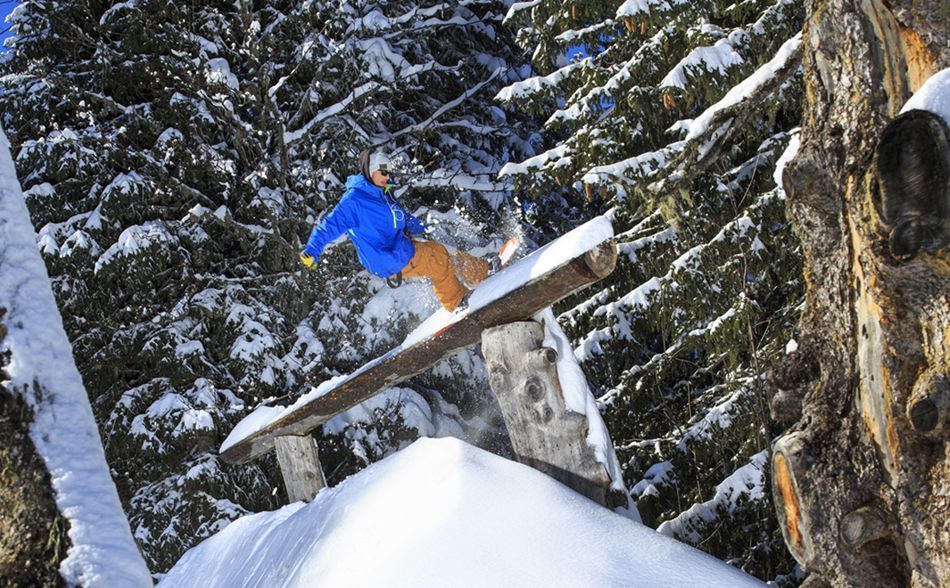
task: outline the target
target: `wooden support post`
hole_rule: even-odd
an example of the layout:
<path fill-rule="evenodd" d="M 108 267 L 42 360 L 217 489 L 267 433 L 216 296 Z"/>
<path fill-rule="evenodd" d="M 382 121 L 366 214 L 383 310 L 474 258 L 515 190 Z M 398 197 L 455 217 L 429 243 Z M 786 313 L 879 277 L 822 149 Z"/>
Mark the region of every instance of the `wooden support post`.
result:
<path fill-rule="evenodd" d="M 275 447 L 277 458 L 290 502 L 305 501 L 311 501 L 320 489 L 326 487 L 326 480 L 319 459 L 317 446 L 314 439 L 309 435 L 298 436 L 288 435 L 276 437 L 275 442 Z"/>
<path fill-rule="evenodd" d="M 567 410 L 556 367 L 557 353 L 553 349 L 540 347 L 544 337 L 542 324 L 532 321 L 506 324 L 486 330 L 482 336 L 482 349 L 490 375 L 490 384 L 497 397 L 517 459 L 547 474 L 600 504 L 607 506 L 610 479 L 604 464 L 600 463 L 586 440 L 589 426 L 586 416 Z"/>

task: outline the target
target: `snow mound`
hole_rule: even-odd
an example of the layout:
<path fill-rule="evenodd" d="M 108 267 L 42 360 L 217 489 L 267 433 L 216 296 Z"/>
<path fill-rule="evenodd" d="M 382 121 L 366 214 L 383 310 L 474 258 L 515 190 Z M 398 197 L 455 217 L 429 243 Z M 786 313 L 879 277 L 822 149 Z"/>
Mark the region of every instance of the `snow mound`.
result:
<path fill-rule="evenodd" d="M 456 439 L 424 439 L 345 480 L 337 487 L 321 491 L 312 503 L 294 503 L 277 511 L 244 516 L 186 553 L 159 585 L 168 587 L 305 586 L 456 586 L 605 586 L 738 588 L 764 585 L 759 581 L 708 555 L 603 508 L 531 468 L 491 454 Z"/>

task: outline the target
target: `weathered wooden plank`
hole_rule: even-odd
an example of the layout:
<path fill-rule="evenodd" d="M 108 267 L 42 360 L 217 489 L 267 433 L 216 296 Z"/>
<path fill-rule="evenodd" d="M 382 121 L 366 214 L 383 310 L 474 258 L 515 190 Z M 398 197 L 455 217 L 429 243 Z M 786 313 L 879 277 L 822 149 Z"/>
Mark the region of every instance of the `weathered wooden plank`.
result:
<path fill-rule="evenodd" d="M 482 334 L 482 350 L 490 376 L 490 384 L 497 397 L 517 460 L 538 470 L 606 507 L 611 479 L 604 464 L 599 461 L 587 441 L 589 424 L 585 416 L 568 410 L 557 372 L 557 353 L 554 349 L 542 347 L 544 332 L 542 325 L 534 320 L 503 324 L 487 330 Z"/>
<path fill-rule="evenodd" d="M 294 435 L 286 435 L 275 438 L 275 448 L 278 461 L 290 503 L 291 502 L 312 500 L 320 489 L 326 487 L 326 480 L 319 459 L 317 446 L 314 439 L 309 435 L 298 436 Z"/>
<path fill-rule="evenodd" d="M 395 349 L 351 375 L 321 397 L 312 401 L 225 449 L 219 456 L 228 463 L 246 463 L 273 449 L 275 437 L 283 435 L 305 435 L 327 420 L 378 393 L 425 370 L 444 358 L 478 342 L 484 329 L 527 319 L 565 297 L 609 275 L 615 267 L 617 255 L 616 245 L 606 242 L 529 281 L 501 298 L 471 312 L 429 338 L 408 347 Z"/>

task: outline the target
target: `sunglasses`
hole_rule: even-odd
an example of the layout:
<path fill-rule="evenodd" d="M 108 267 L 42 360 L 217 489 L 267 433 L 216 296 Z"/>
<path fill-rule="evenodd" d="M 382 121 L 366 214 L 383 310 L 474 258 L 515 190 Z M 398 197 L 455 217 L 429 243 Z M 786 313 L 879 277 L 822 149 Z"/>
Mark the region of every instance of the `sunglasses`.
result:
<path fill-rule="evenodd" d="M 378 173 L 384 177 L 389 177 L 391 176 L 391 172 L 386 170 L 380 169 L 376 171 Z"/>

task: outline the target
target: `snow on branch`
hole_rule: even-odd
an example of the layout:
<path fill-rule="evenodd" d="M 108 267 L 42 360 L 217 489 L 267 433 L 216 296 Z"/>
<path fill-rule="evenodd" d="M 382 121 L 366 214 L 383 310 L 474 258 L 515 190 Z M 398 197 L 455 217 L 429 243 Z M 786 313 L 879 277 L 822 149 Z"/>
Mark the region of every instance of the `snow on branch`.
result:
<path fill-rule="evenodd" d="M 500 67 L 493 71 L 489 77 L 467 90 L 461 95 L 453 100 L 444 104 L 438 109 L 428 118 L 420 123 L 407 127 L 399 131 L 387 138 L 387 142 L 400 136 L 405 134 L 424 130 L 440 117 L 448 111 L 460 105 L 486 85 L 496 78 L 506 68 Z"/>
<path fill-rule="evenodd" d="M 502 24 L 509 24 L 511 19 L 515 18 L 520 13 L 526 10 L 528 10 L 540 4 L 542 0 L 527 0 L 529 1 L 517 2 L 512 4 L 505 16 Z"/>
<path fill-rule="evenodd" d="M 450 187 L 462 190 L 481 192 L 504 192 L 510 189 L 510 186 L 504 183 L 492 181 L 493 174 L 472 175 L 460 172 L 454 172 L 444 169 L 439 169 L 432 173 L 413 179 L 413 187 L 417 188 L 438 187 Z"/>
<path fill-rule="evenodd" d="M 706 110 L 690 124 L 686 140 L 688 145 L 664 172 L 665 176 L 654 182 L 649 188 L 654 191 L 669 190 L 675 186 L 690 181 L 713 163 L 722 149 L 729 141 L 736 130 L 756 111 L 757 107 L 771 95 L 800 68 L 802 53 L 802 34 L 800 32 L 783 44 L 775 56 L 751 75 L 733 88 L 718 102 Z"/>
<path fill-rule="evenodd" d="M 356 88 L 345 98 L 339 102 L 320 111 L 300 129 L 284 133 L 284 142 L 288 145 L 295 143 L 304 137 L 313 126 L 342 111 L 350 105 L 353 101 L 374 90 L 381 85 L 376 82 L 368 82 Z"/>
<path fill-rule="evenodd" d="M 736 51 L 736 46 L 742 43 L 748 35 L 738 28 L 727 37 L 719 40 L 714 45 L 697 47 L 675 65 L 659 84 L 659 88 L 676 88 L 685 89 L 687 85 L 687 77 L 698 71 L 710 72 L 714 71 L 724 76 L 730 68 L 744 63 L 744 58 Z"/>
<path fill-rule="evenodd" d="M 714 497 L 706 502 L 695 504 L 675 518 L 663 523 L 657 528 L 657 532 L 663 535 L 696 542 L 700 541 L 702 525 L 716 520 L 720 508 L 730 512 L 738 508 L 743 500 L 759 501 L 765 498 L 767 490 L 765 484 L 765 470 L 768 466 L 768 450 L 764 450 L 752 456 L 749 462 L 717 485 Z"/>
<path fill-rule="evenodd" d="M 591 58 L 587 58 L 582 61 L 565 66 L 545 76 L 535 76 L 512 84 L 504 88 L 496 94 L 495 99 L 505 103 L 509 103 L 519 99 L 523 99 L 533 94 L 558 87 L 563 81 L 571 77 L 576 71 L 590 66 L 592 62 Z"/>
<path fill-rule="evenodd" d="M 653 152 L 645 153 L 613 164 L 591 168 L 583 178 L 584 183 L 597 183 L 616 181 L 635 186 L 650 180 L 650 191 L 671 193 L 674 187 L 690 181 L 712 164 L 734 133 L 755 111 L 757 107 L 771 95 L 797 71 L 801 62 L 802 35 L 798 34 L 785 42 L 773 58 L 732 89 L 718 102 L 710 107 L 688 125 L 689 130 L 685 139 Z"/>
<path fill-rule="evenodd" d="M 643 15 L 650 15 L 657 12 L 670 12 L 674 7 L 688 4 L 688 0 L 626 0 L 617 10 L 616 16 L 619 18 Z"/>

